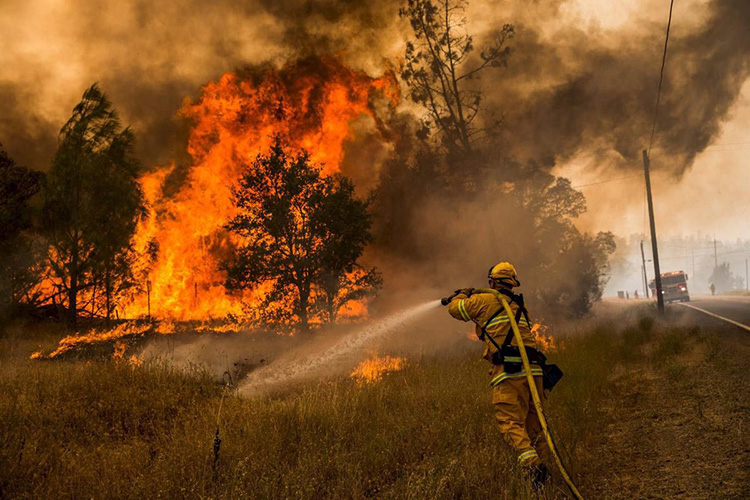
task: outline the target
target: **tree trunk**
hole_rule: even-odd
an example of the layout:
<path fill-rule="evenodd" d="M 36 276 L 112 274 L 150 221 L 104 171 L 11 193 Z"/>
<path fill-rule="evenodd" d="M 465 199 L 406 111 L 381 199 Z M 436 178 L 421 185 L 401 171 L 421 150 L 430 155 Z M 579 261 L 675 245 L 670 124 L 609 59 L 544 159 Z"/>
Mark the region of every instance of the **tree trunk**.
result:
<path fill-rule="evenodd" d="M 335 302 L 336 292 L 328 293 L 327 300 L 327 306 L 329 319 L 329 323 L 331 324 L 335 323 L 336 319 L 336 311 Z"/>
<path fill-rule="evenodd" d="M 109 326 L 111 317 L 111 285 L 110 274 L 109 269 L 105 269 L 105 286 L 106 308 L 106 325 Z"/>
<path fill-rule="evenodd" d="M 69 322 L 70 326 L 75 326 L 77 322 L 77 303 L 78 281 L 77 270 L 72 267 L 71 269 L 70 284 L 68 292 L 69 312 Z"/>
<path fill-rule="evenodd" d="M 78 284 L 79 265 L 78 242 L 77 235 L 71 243 L 71 260 L 69 269 L 70 271 L 70 284 L 68 290 L 69 320 L 70 327 L 75 327 L 77 322 L 77 297 L 79 282 Z"/>
<path fill-rule="evenodd" d="M 308 286 L 301 286 L 299 292 L 300 296 L 299 299 L 299 310 L 298 312 L 300 320 L 300 331 L 304 333 L 310 332 L 309 331 L 308 315 L 309 297 L 310 291 Z"/>

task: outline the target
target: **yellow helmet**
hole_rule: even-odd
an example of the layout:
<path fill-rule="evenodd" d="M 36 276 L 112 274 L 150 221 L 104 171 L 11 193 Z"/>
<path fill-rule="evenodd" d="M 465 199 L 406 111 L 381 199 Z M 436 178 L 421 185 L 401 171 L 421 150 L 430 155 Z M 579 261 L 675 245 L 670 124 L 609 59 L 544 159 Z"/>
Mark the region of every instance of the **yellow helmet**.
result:
<path fill-rule="evenodd" d="M 520 281 L 518 280 L 516 270 L 514 266 L 508 262 L 501 262 L 489 269 L 488 276 L 489 279 L 500 280 L 512 286 L 520 286 Z"/>

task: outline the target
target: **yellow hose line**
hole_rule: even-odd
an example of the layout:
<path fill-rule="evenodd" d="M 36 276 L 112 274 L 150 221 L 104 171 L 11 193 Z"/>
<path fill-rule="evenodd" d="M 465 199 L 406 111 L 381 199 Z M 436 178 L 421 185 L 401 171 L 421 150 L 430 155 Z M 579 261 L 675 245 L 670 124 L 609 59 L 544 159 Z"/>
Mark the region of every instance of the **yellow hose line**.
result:
<path fill-rule="evenodd" d="M 491 291 L 501 302 L 509 318 L 520 353 L 532 397 L 544 434 L 557 466 L 565 482 L 577 500 L 585 500 L 570 477 L 557 451 L 547 424 L 539 394 L 537 390 L 533 375 L 531 373 L 531 366 L 524 346 L 522 337 L 511 308 L 504 296 L 495 290 L 489 289 L 481 289 L 482 292 Z"/>

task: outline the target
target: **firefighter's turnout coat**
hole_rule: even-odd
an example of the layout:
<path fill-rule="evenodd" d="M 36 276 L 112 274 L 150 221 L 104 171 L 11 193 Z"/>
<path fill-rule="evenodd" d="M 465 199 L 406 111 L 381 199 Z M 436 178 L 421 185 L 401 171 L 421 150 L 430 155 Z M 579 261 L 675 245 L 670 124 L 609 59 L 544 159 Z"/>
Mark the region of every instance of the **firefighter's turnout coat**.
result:
<path fill-rule="evenodd" d="M 531 396 L 524 368 L 509 374 L 502 363 L 492 364 L 490 383 L 492 387 L 492 401 L 496 411 L 496 416 L 500 429 L 506 440 L 518 453 L 519 462 L 524 466 L 534 466 L 541 462 L 538 456 L 547 446 L 541 431 L 541 426 Z M 474 322 L 477 336 L 485 342 L 483 357 L 492 363 L 494 354 L 498 351 L 495 345 L 502 346 L 511 331 L 510 319 L 505 311 L 501 302 L 493 293 L 475 293 L 470 296 L 464 293 L 458 293 L 449 304 L 450 315 L 459 320 Z M 536 342 L 525 314 L 519 316 L 518 310 L 521 306 L 520 301 L 511 299 L 512 295 L 507 299 L 514 316 L 518 318 L 518 325 L 525 347 L 536 348 Z M 531 368 L 539 395 L 543 398 L 542 368 L 533 364 Z M 511 345 L 516 346 L 516 342 L 511 333 Z M 494 344 L 488 337 L 492 336 Z"/>

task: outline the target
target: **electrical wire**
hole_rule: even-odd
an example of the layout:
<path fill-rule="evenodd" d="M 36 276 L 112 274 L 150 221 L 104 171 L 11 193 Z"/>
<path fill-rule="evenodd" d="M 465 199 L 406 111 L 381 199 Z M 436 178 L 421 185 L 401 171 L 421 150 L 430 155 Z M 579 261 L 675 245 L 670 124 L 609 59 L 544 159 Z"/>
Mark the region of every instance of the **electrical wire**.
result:
<path fill-rule="evenodd" d="M 584 184 L 579 185 L 571 186 L 571 188 L 576 189 L 596 185 L 624 180 L 640 177 L 640 174 L 635 175 L 624 177 L 613 179 L 605 180 Z"/>
<path fill-rule="evenodd" d="M 648 151 L 649 157 L 652 147 L 656 129 L 660 98 L 662 88 L 664 71 L 665 67 L 667 53 L 669 37 L 673 10 L 674 0 L 670 0 L 670 4 L 669 17 L 666 32 L 662 61 L 656 103 L 649 146 Z"/>

